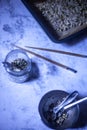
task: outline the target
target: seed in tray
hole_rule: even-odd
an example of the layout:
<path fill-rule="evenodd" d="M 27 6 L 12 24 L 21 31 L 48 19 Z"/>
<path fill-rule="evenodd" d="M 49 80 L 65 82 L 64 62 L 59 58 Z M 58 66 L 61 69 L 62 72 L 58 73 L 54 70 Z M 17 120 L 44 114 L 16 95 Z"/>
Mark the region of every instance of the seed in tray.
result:
<path fill-rule="evenodd" d="M 87 24 L 87 0 L 45 0 L 47 1 L 39 2 L 35 2 L 35 6 L 40 10 L 42 14 L 48 21 L 52 26 L 57 33 L 61 32 L 60 33 L 68 31 L 72 29 L 74 29 L 79 26 L 79 27 L 83 25 L 83 24 Z"/>

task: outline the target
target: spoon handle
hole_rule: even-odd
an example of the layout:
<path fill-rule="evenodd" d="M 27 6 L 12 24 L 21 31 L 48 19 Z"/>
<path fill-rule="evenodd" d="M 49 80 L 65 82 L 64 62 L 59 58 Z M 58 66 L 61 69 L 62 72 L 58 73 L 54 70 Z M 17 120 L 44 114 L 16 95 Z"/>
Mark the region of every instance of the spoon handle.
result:
<path fill-rule="evenodd" d="M 53 113 L 57 113 L 62 109 L 64 109 L 64 107 L 71 103 L 75 100 L 78 95 L 78 93 L 79 92 L 75 91 L 73 92 L 67 96 L 63 102 L 58 106 L 54 107 L 53 111 L 55 112 Z"/>
<path fill-rule="evenodd" d="M 84 98 L 83 98 L 79 100 L 69 104 L 63 107 L 65 108 L 62 109 L 66 110 L 80 103 L 82 103 L 82 102 L 87 100 L 87 97 L 86 97 Z"/>

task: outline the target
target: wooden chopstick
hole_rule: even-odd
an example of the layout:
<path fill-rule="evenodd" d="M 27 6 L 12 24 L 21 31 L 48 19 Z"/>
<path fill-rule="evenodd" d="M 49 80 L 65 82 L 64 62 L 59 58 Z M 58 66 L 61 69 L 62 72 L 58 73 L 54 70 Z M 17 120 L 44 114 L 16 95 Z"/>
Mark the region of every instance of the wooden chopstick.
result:
<path fill-rule="evenodd" d="M 49 62 L 61 67 L 65 69 L 73 72 L 75 73 L 78 72 L 74 69 L 62 64 L 55 61 L 47 58 L 43 56 L 31 51 L 24 48 L 20 47 L 16 45 L 13 45 L 16 47 L 23 50 L 36 56 Z"/>
<path fill-rule="evenodd" d="M 49 49 L 45 48 L 33 47 L 29 46 L 25 46 L 25 47 L 35 49 L 47 51 L 52 52 L 63 54 L 70 55 L 71 56 L 75 56 L 85 58 L 87 58 L 87 55 L 80 54 L 68 52 L 63 51 L 59 50 Z"/>

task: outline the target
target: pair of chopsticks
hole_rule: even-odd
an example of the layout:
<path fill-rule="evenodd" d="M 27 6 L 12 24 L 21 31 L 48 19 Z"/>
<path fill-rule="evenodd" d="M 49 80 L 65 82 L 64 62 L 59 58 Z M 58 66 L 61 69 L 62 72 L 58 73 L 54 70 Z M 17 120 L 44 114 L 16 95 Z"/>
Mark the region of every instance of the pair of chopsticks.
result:
<path fill-rule="evenodd" d="M 45 57 L 34 52 L 26 49 L 18 46 L 16 45 L 14 45 L 14 46 L 27 52 L 36 56 L 49 62 L 54 64 L 67 70 L 71 71 L 75 73 L 78 71 L 72 68 L 67 66 L 55 61 Z M 52 52 L 63 54 L 64 54 L 72 56 L 82 57 L 83 58 L 87 58 L 87 55 L 85 55 L 74 53 L 68 52 L 57 50 L 50 49 L 42 48 L 34 47 L 26 46 L 24 47 L 29 48 L 41 50 Z"/>

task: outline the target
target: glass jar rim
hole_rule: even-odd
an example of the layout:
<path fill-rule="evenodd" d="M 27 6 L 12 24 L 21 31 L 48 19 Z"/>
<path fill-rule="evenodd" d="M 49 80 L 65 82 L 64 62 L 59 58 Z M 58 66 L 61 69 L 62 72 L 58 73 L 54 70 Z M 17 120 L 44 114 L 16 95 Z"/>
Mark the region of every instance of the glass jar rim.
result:
<path fill-rule="evenodd" d="M 5 67 L 6 71 L 10 74 L 16 76 L 21 76 L 27 73 L 28 72 L 30 72 L 31 68 L 31 59 L 24 50 L 18 49 L 13 49 L 15 50 L 11 50 L 7 55 L 4 61 L 5 63 L 8 62 L 9 57 L 11 57 L 11 55 L 15 53 L 16 55 L 16 53 L 20 53 L 24 55 L 26 57 L 27 61 L 27 65 L 23 70 L 17 71 L 11 70 Z"/>

